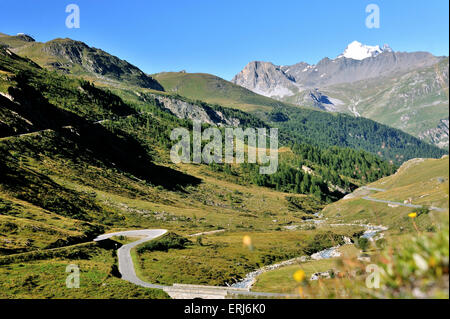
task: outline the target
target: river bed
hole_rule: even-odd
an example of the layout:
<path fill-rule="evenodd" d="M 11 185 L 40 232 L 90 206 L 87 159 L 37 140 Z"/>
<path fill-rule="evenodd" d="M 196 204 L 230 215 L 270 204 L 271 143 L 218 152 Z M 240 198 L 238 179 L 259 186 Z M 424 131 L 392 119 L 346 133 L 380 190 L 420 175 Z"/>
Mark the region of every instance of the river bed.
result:
<path fill-rule="evenodd" d="M 284 266 L 291 265 L 295 263 L 302 262 L 309 260 L 309 256 L 304 256 L 296 258 L 288 260 L 275 264 L 263 267 L 249 273 L 241 280 L 231 285 L 230 287 L 237 288 L 242 288 L 250 290 L 250 289 L 256 281 L 256 278 L 261 274 L 267 271 L 274 270 Z M 370 240 L 374 240 L 374 237 L 380 232 L 387 230 L 387 227 L 383 226 L 372 225 L 364 224 L 332 224 L 329 226 L 361 226 L 367 229 L 366 230 L 361 237 L 366 238 Z M 333 258 L 340 257 L 341 253 L 339 251 L 340 244 L 336 246 L 331 247 L 315 253 L 310 256 L 311 260 L 316 260 Z M 345 244 L 352 244 L 350 238 L 344 237 Z"/>

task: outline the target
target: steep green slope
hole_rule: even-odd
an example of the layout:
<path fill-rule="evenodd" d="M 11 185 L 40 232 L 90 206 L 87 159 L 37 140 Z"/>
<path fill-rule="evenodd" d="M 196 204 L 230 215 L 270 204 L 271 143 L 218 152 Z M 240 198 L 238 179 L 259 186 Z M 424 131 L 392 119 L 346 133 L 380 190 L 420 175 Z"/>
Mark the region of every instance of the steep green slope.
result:
<path fill-rule="evenodd" d="M 346 102 L 346 108 L 339 106 L 342 111 L 348 112 L 351 108 L 362 116 L 402 130 L 414 136 L 419 137 L 443 147 L 448 147 L 448 131 L 439 140 L 432 140 L 427 133 L 437 128 L 441 120 L 448 120 L 449 112 L 448 94 L 449 86 L 448 67 L 448 57 L 434 66 L 416 70 L 392 77 L 354 83 L 353 85 L 343 85 L 329 88 L 324 90 L 325 94 L 338 98 Z"/>
<path fill-rule="evenodd" d="M 340 200 L 328 206 L 323 210 L 324 216 L 350 222 L 359 221 L 385 225 L 389 227 L 391 232 L 398 233 L 406 231 L 415 231 L 414 226 L 408 214 L 412 212 L 417 212 L 416 223 L 420 230 L 436 230 L 444 219 L 448 221 L 449 195 L 449 156 L 439 159 L 413 159 L 403 164 L 395 174 L 381 179 L 360 189 Z M 427 207 L 436 207 L 444 210 L 419 210 L 413 207 L 402 206 L 412 204 Z M 379 200 L 388 201 L 390 202 L 379 202 Z"/>
<path fill-rule="evenodd" d="M 300 141 L 323 147 L 335 146 L 348 147 L 359 150 L 370 152 L 396 164 L 400 164 L 407 160 L 417 157 L 427 157 L 438 158 L 448 152 L 427 143 L 404 132 L 365 118 L 352 116 L 347 114 L 333 113 L 288 107 L 276 109 L 266 116 L 274 121 L 269 121 L 270 124 L 278 127 L 282 130 L 287 132 L 298 141 Z"/>
<path fill-rule="evenodd" d="M 192 99 L 196 99 L 215 104 L 219 104 L 226 107 L 236 108 L 244 111 L 253 113 L 263 111 L 269 111 L 275 107 L 283 103 L 257 94 L 214 75 L 202 73 L 170 72 L 164 72 L 153 75 L 156 80 L 163 86 L 165 91 L 173 92 Z"/>
<path fill-rule="evenodd" d="M 63 73 L 86 77 L 86 78 L 108 83 L 110 85 L 133 85 L 158 90 L 163 90 L 160 84 L 156 81 L 136 67 L 128 62 L 99 49 L 93 48 L 80 41 L 75 41 L 71 39 L 56 39 L 44 43 L 36 42 L 30 37 L 24 36 L 6 36 L 0 36 L 0 45 L 5 45 L 11 48 L 11 50 L 20 55 L 31 59 L 43 67 L 58 71 Z"/>

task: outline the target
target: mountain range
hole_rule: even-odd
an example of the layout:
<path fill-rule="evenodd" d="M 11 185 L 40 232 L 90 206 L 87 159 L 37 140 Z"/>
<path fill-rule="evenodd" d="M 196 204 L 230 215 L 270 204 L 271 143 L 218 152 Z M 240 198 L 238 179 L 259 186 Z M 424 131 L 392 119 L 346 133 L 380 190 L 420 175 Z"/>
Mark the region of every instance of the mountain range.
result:
<path fill-rule="evenodd" d="M 440 156 L 444 153 L 435 149 L 430 145 L 391 127 L 361 117 L 345 114 L 337 116 L 319 109 L 313 105 L 298 106 L 296 103 L 279 100 L 259 94 L 239 85 L 209 74 L 198 74 L 182 72 L 167 72 L 150 75 L 146 74 L 137 67 L 100 49 L 91 47 L 82 42 L 69 39 L 57 39 L 42 43 L 25 34 L 10 36 L 0 33 L 0 43 L 11 52 L 31 60 L 41 67 L 71 77 L 82 78 L 108 90 L 122 98 L 133 103 L 145 103 L 156 100 L 163 108 L 184 119 L 190 119 L 199 116 L 211 124 L 236 123 L 241 122 L 230 114 L 227 118 L 226 112 L 230 113 L 229 108 L 242 110 L 240 117 L 251 117 L 245 121 L 256 123 L 260 121 L 280 128 L 282 138 L 289 143 L 306 143 L 326 148 L 334 146 L 365 150 L 397 164 L 414 157 Z M 274 79 L 285 86 L 293 83 L 298 87 L 297 81 L 302 77 L 308 82 L 316 76 L 315 68 L 323 70 L 333 70 L 336 76 L 324 77 L 320 80 L 330 83 L 346 82 L 352 73 L 356 75 L 361 68 L 374 75 L 373 79 L 378 79 L 375 74 L 390 73 L 388 65 L 395 65 L 398 70 L 408 69 L 413 65 L 429 65 L 440 59 L 426 53 L 409 54 L 405 53 L 395 53 L 386 46 L 381 48 L 361 47 L 358 50 L 350 46 L 345 55 L 360 55 L 365 52 L 373 57 L 357 60 L 341 56 L 334 60 L 324 59 L 315 67 L 301 63 L 291 67 L 276 67 L 269 63 L 253 63 L 258 72 L 248 73 L 254 75 L 260 72 L 267 81 L 262 81 L 270 86 Z M 444 129 L 423 132 L 424 139 L 441 141 L 441 131 L 445 131 L 445 120 Z M 314 95 L 319 103 L 334 100 L 314 88 Z M 220 112 L 216 113 L 210 108 L 201 111 L 198 107 L 203 102 L 213 104 Z M 382 69 L 378 65 L 379 58 L 387 61 Z M 343 64 L 354 67 L 341 69 Z M 261 82 L 259 74 L 254 81 Z M 186 97 L 193 102 L 186 101 Z"/>
<path fill-rule="evenodd" d="M 270 62 L 253 61 L 246 65 L 243 70 L 233 78 L 232 82 L 259 94 L 279 100 L 301 106 L 309 106 L 332 112 L 342 112 L 372 119 L 399 129 L 444 148 L 448 148 L 448 131 L 445 127 L 448 122 L 448 57 L 437 57 L 427 52 L 395 52 L 387 45 L 381 46 L 368 46 L 355 41 L 347 46 L 343 53 L 333 59 L 324 58 L 314 65 L 303 62 L 288 66 L 277 66 Z"/>
<path fill-rule="evenodd" d="M 448 266 L 448 151 L 426 142 L 439 139 L 449 124 L 443 120 L 437 130 L 428 130 L 420 139 L 401 130 L 361 116 L 329 111 L 314 104 L 302 105 L 265 96 L 211 74 L 178 72 L 164 72 L 150 75 L 124 60 L 79 41 L 58 38 L 43 44 L 26 35 L 10 36 L 0 34 L 0 298 L 169 298 L 165 291 L 145 288 L 166 286 L 196 297 L 192 291 L 202 285 L 222 286 L 208 289 L 217 291 L 247 278 L 249 272 L 255 273 L 279 263 L 301 262 L 317 272 L 357 274 L 348 281 L 359 293 L 339 292 L 344 297 L 358 297 L 365 286 L 365 268 L 342 268 L 349 257 L 357 266 L 366 249 L 370 248 L 370 262 L 380 264 L 377 256 L 391 256 L 397 242 L 416 242 L 410 236 L 419 230 L 434 236 L 416 254 L 426 250 L 439 252 L 429 270 L 438 280 L 429 296 L 445 296 Z M 202 121 L 202 128 L 218 127 L 223 141 L 226 127 L 279 129 L 278 166 L 274 175 L 259 174 L 260 163 L 174 163 L 170 158 L 174 128 L 192 131 L 194 118 Z M 394 54 L 386 47 L 352 47 L 336 60 L 356 64 Z M 384 83 L 379 76 L 326 86 L 363 94 L 358 86 L 371 81 L 374 92 L 382 93 L 380 87 L 396 85 L 396 81 Z M 167 234 L 132 248 L 126 246 L 138 238 L 118 230 L 167 230 Z M 423 54 L 415 58 L 407 57 L 402 66 L 420 60 L 427 73 L 445 69 L 445 58 L 430 66 L 425 61 L 429 55 Z M 81 289 L 67 289 L 67 265 L 80 267 Z M 130 248 L 130 272 L 134 269 L 139 281 L 128 282 L 121 265 L 123 247 Z M 284 288 L 294 283 L 297 292 L 299 282 L 290 274 L 273 279 Z M 409 284 L 416 273 L 395 271 L 392 282 L 400 278 Z M 320 89 L 312 88 L 318 104 L 333 99 Z M 404 73 L 408 80 L 420 87 L 416 79 L 425 76 L 415 69 Z M 315 260 L 317 255 L 335 253 L 342 250 L 342 259 Z M 401 258 L 407 266 L 400 269 L 411 269 L 415 258 Z M 272 68 L 266 63 L 267 70 L 275 76 L 286 67 Z M 295 76 L 285 76 L 279 83 L 295 83 Z M 396 286 L 383 292 L 399 298 Z M 427 97 L 429 89 L 417 91 L 417 98 Z M 430 282 L 421 277 L 415 280 L 428 287 Z M 385 100 L 399 94 L 383 92 Z M 96 241 L 101 234 L 107 234 L 108 239 Z M 407 286 L 412 291 L 400 297 L 413 295 L 416 290 Z M 414 224 L 408 214 L 417 214 Z M 365 236 L 375 236 L 372 245 Z"/>

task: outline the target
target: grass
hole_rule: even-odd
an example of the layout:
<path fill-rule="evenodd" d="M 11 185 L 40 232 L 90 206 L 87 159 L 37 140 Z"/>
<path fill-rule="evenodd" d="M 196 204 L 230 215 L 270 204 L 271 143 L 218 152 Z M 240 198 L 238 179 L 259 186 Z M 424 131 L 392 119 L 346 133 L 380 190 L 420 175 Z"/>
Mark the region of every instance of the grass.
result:
<path fill-rule="evenodd" d="M 312 275 L 317 272 L 324 272 L 336 267 L 336 261 L 332 259 L 325 259 L 323 260 L 311 261 L 295 265 L 287 266 L 277 270 L 266 272 L 257 277 L 257 281 L 254 285 L 251 290 L 259 292 L 286 293 L 296 293 L 296 289 L 298 288 L 298 284 L 294 279 L 293 274 L 299 270 L 303 270 L 308 281 Z"/>
<path fill-rule="evenodd" d="M 448 208 L 448 191 L 449 161 L 448 156 L 440 159 L 412 160 L 403 164 L 395 174 L 381 179 L 374 183 L 367 185 L 369 187 L 386 189 L 386 192 L 371 192 L 370 197 L 403 203 L 406 200 L 411 199 L 412 204 Z M 353 198 L 340 200 L 324 208 L 324 215 L 331 218 L 347 222 L 358 222 L 381 224 L 389 227 L 392 233 L 410 232 L 416 232 L 407 214 L 415 210 L 409 207 L 390 205 L 366 200 L 357 196 Z M 448 219 L 448 213 L 433 211 L 428 212 L 430 213 L 419 216 L 415 221 L 418 227 L 423 230 L 431 227 L 436 228 Z"/>
<path fill-rule="evenodd" d="M 81 236 L 85 228 L 81 222 L 56 214 L 29 203 L 12 197 L 5 194 L 0 193 L 0 238 L 2 245 L 0 251 L 0 255 L 27 251 L 44 248 L 59 239 L 67 238 L 69 236 Z"/>
<path fill-rule="evenodd" d="M 139 287 L 115 277 L 112 271 L 112 266 L 116 263 L 115 250 L 108 250 L 97 248 L 90 252 L 89 257 L 81 259 L 54 259 L 11 264 L 0 267 L 0 298 L 28 299 L 41 298 L 78 299 L 104 298 L 109 299 L 169 299 L 168 295 L 160 290 L 150 289 Z M 66 268 L 70 263 L 78 266 L 80 270 L 80 288 L 66 288 L 66 279 L 68 275 Z"/>
<path fill-rule="evenodd" d="M 152 75 L 163 86 L 166 91 L 173 92 L 192 99 L 196 99 L 211 103 L 222 105 L 226 107 L 236 108 L 248 112 L 255 112 L 268 111 L 272 110 L 274 106 L 284 103 L 257 94 L 249 90 L 210 74 L 198 73 L 168 72 L 165 72 Z"/>
<path fill-rule="evenodd" d="M 332 259 L 311 261 L 285 267 L 264 273 L 257 277 L 257 281 L 251 291 L 292 293 L 304 298 L 402 298 L 439 298 L 448 299 L 448 224 L 443 224 L 442 231 L 435 233 L 407 234 L 388 236 L 388 245 L 384 248 L 371 248 L 368 254 L 372 260 L 365 262 L 356 259 L 357 251 L 353 245 L 347 245 L 340 247 L 345 250 L 341 257 Z M 380 276 L 380 287 L 369 288 L 366 282 L 373 270 L 368 270 L 367 266 L 378 267 Z M 310 280 L 312 273 L 333 270 L 334 276 L 317 280 Z M 304 275 L 304 279 L 300 282 L 294 281 L 294 274 L 301 271 Z"/>
<path fill-rule="evenodd" d="M 202 236 L 202 243 L 193 243 L 182 249 L 171 249 L 164 251 L 143 252 L 136 254 L 138 272 L 143 280 L 153 283 L 168 284 L 177 283 L 215 285 L 223 285 L 230 284 L 242 278 L 249 272 L 267 265 L 304 255 L 308 252 L 315 252 L 336 245 L 333 238 L 329 241 L 330 233 L 313 231 L 279 231 L 275 232 L 260 231 L 256 232 L 226 232 L 213 235 Z M 344 234 L 351 237 L 355 230 L 348 228 L 336 232 L 340 235 Z M 249 236 L 251 240 L 251 247 L 242 244 L 244 236 Z M 324 234 L 324 237 L 314 237 L 319 233 Z"/>

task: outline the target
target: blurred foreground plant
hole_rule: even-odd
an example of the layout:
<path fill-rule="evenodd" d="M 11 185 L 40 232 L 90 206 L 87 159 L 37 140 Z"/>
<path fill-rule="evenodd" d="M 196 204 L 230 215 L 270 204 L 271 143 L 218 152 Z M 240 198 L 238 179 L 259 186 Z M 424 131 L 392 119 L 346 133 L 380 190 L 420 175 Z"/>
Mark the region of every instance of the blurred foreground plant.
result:
<path fill-rule="evenodd" d="M 382 253 L 377 264 L 382 270 L 380 274 L 381 284 L 379 291 L 373 296 L 385 298 L 449 298 L 449 279 L 448 275 L 449 269 L 449 228 L 447 224 L 442 230 L 436 233 L 419 235 L 414 237 L 404 245 L 386 250 Z"/>
<path fill-rule="evenodd" d="M 367 262 L 353 258 L 346 258 L 338 261 L 338 275 L 331 279 L 319 279 L 316 285 L 309 285 L 306 293 L 307 297 L 314 298 L 381 298 L 385 299 L 398 298 L 449 298 L 449 227 L 447 222 L 438 232 L 418 234 L 410 237 L 408 241 L 392 246 L 379 247 L 379 251 L 371 255 L 371 261 Z M 368 276 L 379 276 L 379 288 L 369 288 L 366 282 Z M 372 269 L 369 273 L 368 268 Z M 376 275 L 373 270 L 377 271 Z"/>

